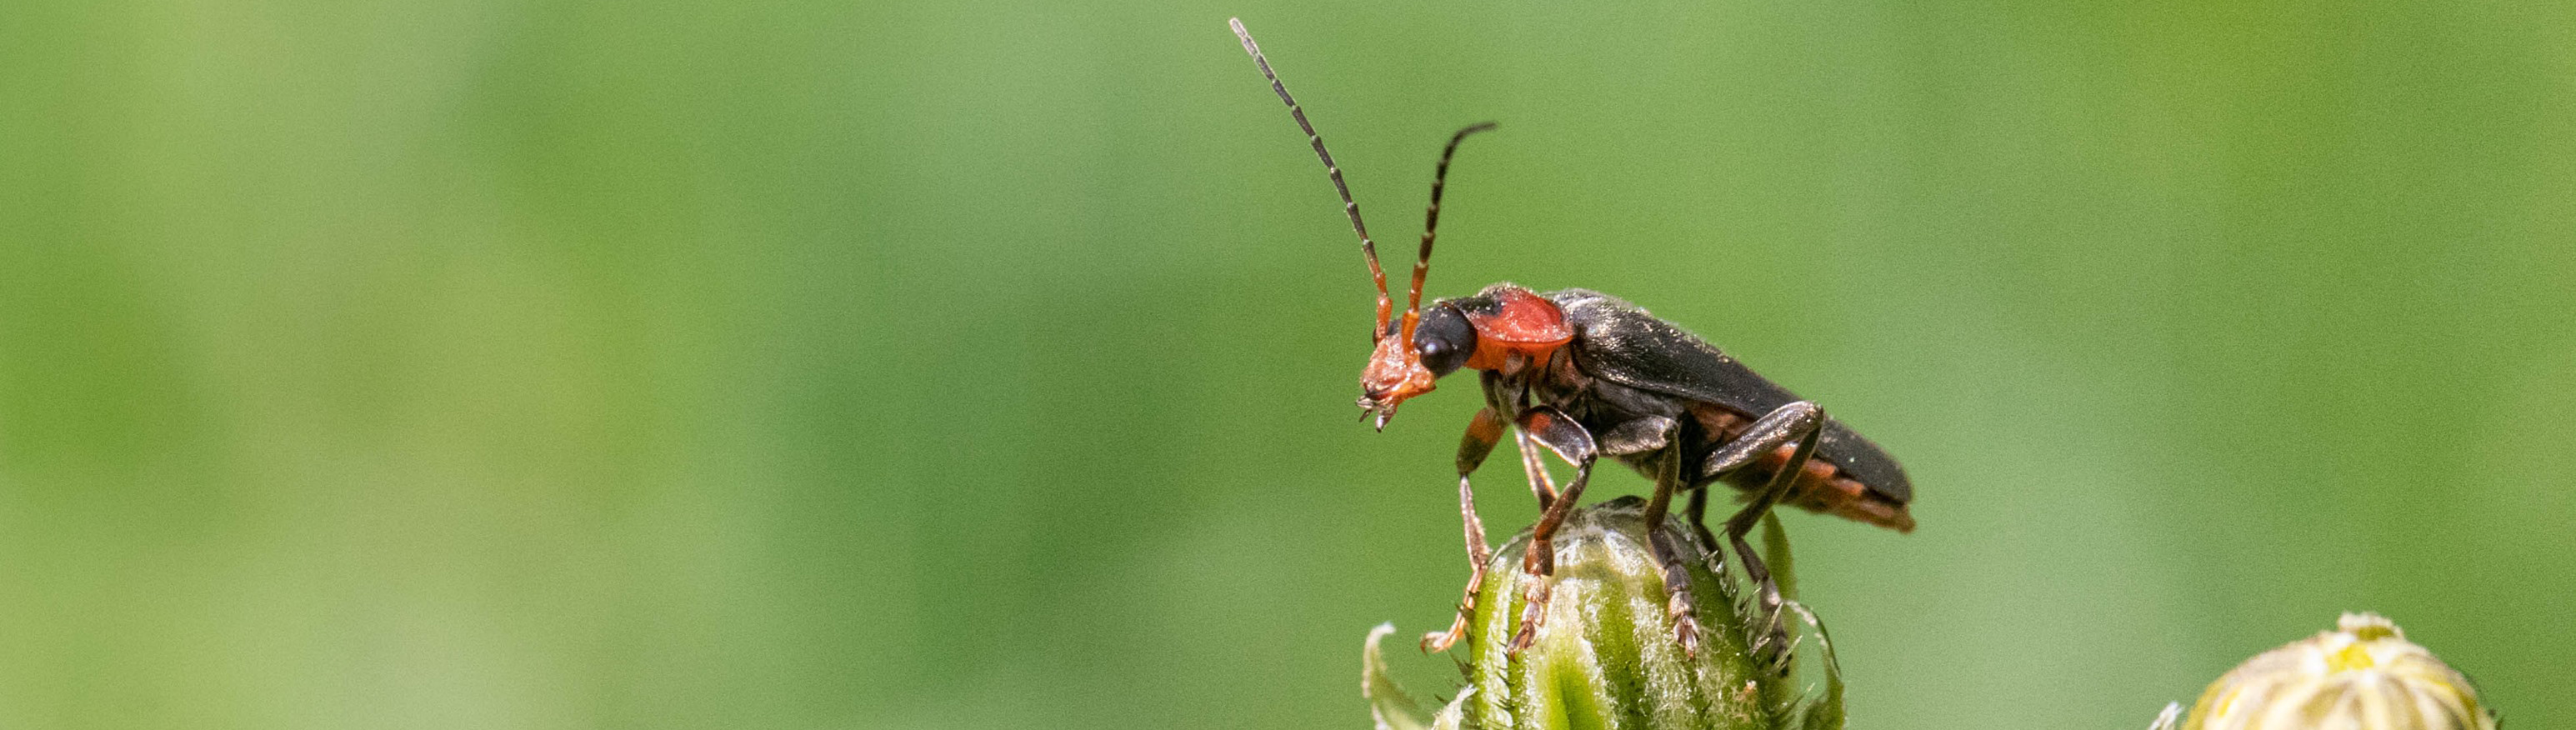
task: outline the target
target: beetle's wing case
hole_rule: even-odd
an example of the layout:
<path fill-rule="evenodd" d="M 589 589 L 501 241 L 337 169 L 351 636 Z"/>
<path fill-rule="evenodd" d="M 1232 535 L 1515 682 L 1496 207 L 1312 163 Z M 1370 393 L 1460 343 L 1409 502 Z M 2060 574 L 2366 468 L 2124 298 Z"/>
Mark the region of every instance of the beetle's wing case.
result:
<path fill-rule="evenodd" d="M 1566 321 L 1579 332 L 1572 342 L 1578 367 L 1586 374 L 1630 387 L 1717 405 L 1751 420 L 1801 398 L 1763 377 L 1695 335 L 1616 297 L 1586 289 L 1566 289 L 1544 295 L 1563 310 Z M 1893 456 L 1840 422 L 1829 417 L 1818 436 L 1817 455 L 1879 495 L 1902 505 L 1911 502 L 1910 482 Z"/>
<path fill-rule="evenodd" d="M 1795 394 L 1771 382 L 1698 337 L 1627 302 L 1602 293 L 1581 289 L 1567 289 L 1545 295 L 1562 309 L 1565 317 L 1581 334 L 1574 344 L 1584 373 L 1633 387 L 1721 405 L 1752 418 L 1799 399 Z"/>

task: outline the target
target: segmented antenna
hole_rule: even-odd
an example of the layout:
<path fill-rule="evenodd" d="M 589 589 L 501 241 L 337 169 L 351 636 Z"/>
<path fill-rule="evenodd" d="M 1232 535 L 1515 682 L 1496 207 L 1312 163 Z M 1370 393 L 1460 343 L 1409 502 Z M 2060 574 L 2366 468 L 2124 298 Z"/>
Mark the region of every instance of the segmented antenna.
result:
<path fill-rule="evenodd" d="M 1239 18 L 1229 18 L 1229 24 L 1259 68 L 1307 136 L 1314 151 L 1326 167 L 1330 178 L 1345 205 L 1345 211 L 1361 242 L 1370 272 L 1377 289 L 1377 326 L 1372 332 L 1373 340 L 1383 338 L 1392 317 L 1392 304 L 1385 276 L 1357 205 L 1350 193 L 1341 172 L 1300 106 L 1286 89 Z M 1420 285 L 1423 276 L 1422 265 L 1417 262 L 1414 299 L 1418 302 Z M 1423 249 L 1428 252 L 1429 242 L 1427 234 Z M 1443 169 L 1447 165 L 1444 154 Z"/>
<path fill-rule="evenodd" d="M 1402 342 L 1410 342 L 1419 318 L 1420 302 L 1427 275 L 1428 261 L 1433 249 L 1445 180 L 1452 157 L 1462 140 L 1472 134 L 1495 129 L 1496 123 L 1482 122 L 1458 130 L 1444 148 L 1437 166 L 1426 215 L 1425 228 L 1413 273 L 1409 293 L 1408 308 L 1401 330 Z"/>

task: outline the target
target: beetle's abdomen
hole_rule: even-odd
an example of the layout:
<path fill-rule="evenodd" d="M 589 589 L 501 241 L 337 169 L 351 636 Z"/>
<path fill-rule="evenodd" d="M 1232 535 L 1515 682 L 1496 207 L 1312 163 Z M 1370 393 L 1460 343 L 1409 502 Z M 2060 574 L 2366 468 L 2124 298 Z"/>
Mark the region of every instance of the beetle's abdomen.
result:
<path fill-rule="evenodd" d="M 1916 527 L 1906 503 L 1889 496 L 1888 491 L 1910 492 L 1910 486 L 1884 485 L 1877 489 L 1864 481 L 1863 475 L 1836 462 L 1821 449 L 1797 475 L 1782 503 L 1908 533 Z M 1700 425 L 1699 440 L 1688 452 L 1692 464 L 1702 463 L 1708 453 L 1737 437 L 1752 420 L 1720 407 L 1694 403 L 1691 412 Z M 1794 445 L 1788 445 L 1763 456 L 1750 465 L 1724 477 L 1723 482 L 1741 491 L 1751 492 L 1764 488 L 1793 455 Z M 1694 484 L 1704 484 L 1717 479 L 1703 474 Z"/>
<path fill-rule="evenodd" d="M 1906 506 L 1884 498 L 1859 481 L 1844 475 L 1841 467 L 1820 459 L 1811 459 L 1799 475 L 1782 501 L 1814 512 L 1829 514 L 1902 532 L 1911 532 L 1916 525 Z M 1736 475 L 1731 475 L 1726 480 L 1730 485 L 1748 491 L 1762 489 L 1791 456 L 1794 447 L 1784 446 Z"/>

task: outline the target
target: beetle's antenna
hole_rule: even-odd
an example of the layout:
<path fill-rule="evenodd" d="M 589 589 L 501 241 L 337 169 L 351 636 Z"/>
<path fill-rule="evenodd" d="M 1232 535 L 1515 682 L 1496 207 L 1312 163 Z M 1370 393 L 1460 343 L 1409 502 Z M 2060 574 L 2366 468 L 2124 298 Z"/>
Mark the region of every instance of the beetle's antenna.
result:
<path fill-rule="evenodd" d="M 1431 189 L 1430 202 L 1426 212 L 1426 223 L 1410 285 L 1408 307 L 1400 332 L 1404 342 L 1409 342 L 1420 317 L 1420 302 L 1427 275 L 1428 261 L 1433 249 L 1446 175 L 1452 158 L 1461 141 L 1469 135 L 1494 129 L 1497 125 L 1492 122 L 1482 122 L 1458 130 L 1444 148 L 1435 171 L 1435 179 Z"/>
<path fill-rule="evenodd" d="M 1377 326 L 1372 332 L 1373 341 L 1384 337 L 1392 316 L 1392 304 L 1385 275 L 1377 257 L 1373 241 L 1367 232 L 1358 207 L 1351 195 L 1341 172 L 1300 106 L 1286 89 L 1239 18 L 1229 18 L 1229 24 L 1257 65 L 1307 136 L 1314 151 L 1326 167 L 1330 178 L 1345 205 L 1345 211 L 1361 242 L 1370 272 L 1378 292 L 1377 313 Z M 1417 301 L 1422 273 L 1417 263 L 1415 297 Z M 1426 254 L 1430 243 L 1426 239 L 1425 248 Z"/>

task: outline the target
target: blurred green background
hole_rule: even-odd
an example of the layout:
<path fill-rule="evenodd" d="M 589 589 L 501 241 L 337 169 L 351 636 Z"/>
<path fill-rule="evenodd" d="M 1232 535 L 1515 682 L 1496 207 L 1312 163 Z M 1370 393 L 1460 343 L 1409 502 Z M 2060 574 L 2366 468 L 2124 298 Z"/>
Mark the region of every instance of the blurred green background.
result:
<path fill-rule="evenodd" d="M 319 2 L 28 2 L 0 20 L 0 727 L 1364 728 L 1355 679 L 1366 628 L 1441 626 L 1463 577 L 1449 458 L 1475 400 L 1465 381 L 1414 402 L 1384 435 L 1354 421 L 1372 294 L 1330 186 L 1223 22 L 1243 15 L 1326 134 L 1401 268 L 1440 140 L 1465 122 L 1503 123 L 1461 151 L 1431 289 L 1457 295 L 1494 280 L 1613 291 L 1699 332 L 1850 421 L 1905 460 L 1919 492 L 1913 536 L 1795 513 L 1805 595 L 1836 630 L 1857 728 L 2135 728 L 2254 652 L 2330 627 L 2338 610 L 2377 609 L 2478 679 L 2510 724 L 2546 727 L 2576 713 L 2576 224 L 2576 5 L 2556 2 L 1524 2 L 1426 10 L 1371 3 Z M 1486 521 L 1502 533 L 1536 514 L 1507 460 L 1483 477 Z M 1595 483 L 1600 500 L 1643 489 L 1622 469 Z M 1413 659 L 1418 685 L 1448 673 L 1446 658 Z"/>

